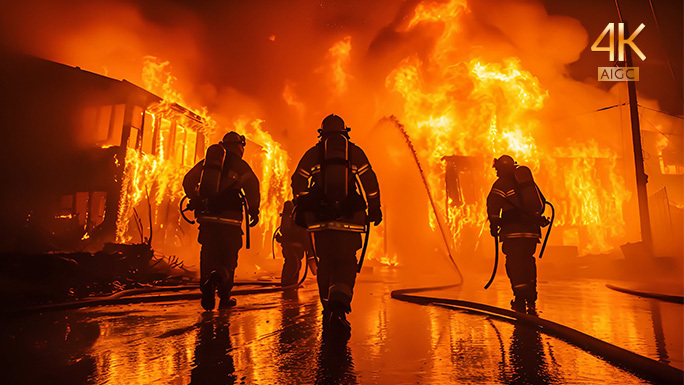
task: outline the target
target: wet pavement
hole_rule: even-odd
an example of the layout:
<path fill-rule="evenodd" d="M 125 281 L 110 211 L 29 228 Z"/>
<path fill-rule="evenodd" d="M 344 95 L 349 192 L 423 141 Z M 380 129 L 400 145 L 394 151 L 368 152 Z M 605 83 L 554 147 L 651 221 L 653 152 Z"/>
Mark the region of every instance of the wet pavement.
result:
<path fill-rule="evenodd" d="M 567 343 L 528 328 L 485 316 L 434 306 L 422 306 L 390 299 L 390 291 L 407 287 L 399 269 L 376 269 L 375 273 L 359 275 L 351 316 L 352 338 L 345 344 L 321 338 L 321 312 L 314 281 L 309 279 L 299 291 L 238 296 L 238 307 L 205 313 L 196 300 L 100 307 L 8 318 L 3 320 L 2 350 L 3 376 L 8 384 L 205 384 L 212 383 L 281 384 L 332 383 L 425 384 L 458 383 L 605 384 L 648 383 L 635 376 Z M 540 316 L 566 325 L 645 356 L 682 368 L 683 306 L 631 296 L 608 289 L 602 280 L 540 281 Z M 467 280 L 463 287 L 451 290 L 426 292 L 425 295 L 465 299 L 508 308 L 510 290 L 504 277 L 499 276 L 487 292 L 480 286 L 487 278 Z"/>

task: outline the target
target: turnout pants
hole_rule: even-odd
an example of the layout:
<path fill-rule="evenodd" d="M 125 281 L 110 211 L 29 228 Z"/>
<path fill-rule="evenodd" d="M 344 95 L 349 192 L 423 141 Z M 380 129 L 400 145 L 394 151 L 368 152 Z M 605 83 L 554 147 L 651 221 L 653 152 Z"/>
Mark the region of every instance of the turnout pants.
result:
<path fill-rule="evenodd" d="M 200 273 L 201 277 L 200 288 L 203 292 L 207 290 L 211 290 L 211 285 L 207 284 L 207 281 L 211 272 L 216 271 L 220 279 L 217 289 L 218 297 L 228 299 L 234 283 L 234 273 L 237 266 L 238 253 L 242 246 L 242 232 L 241 227 L 233 225 L 214 223 L 202 223 L 199 228 L 199 243 L 201 244 L 200 263 Z"/>
<path fill-rule="evenodd" d="M 335 302 L 345 308 L 346 312 L 351 312 L 351 304 L 357 271 L 357 264 L 356 251 L 361 248 L 361 237 L 360 233 L 332 230 L 322 230 L 314 233 L 315 252 L 319 260 L 317 278 L 320 298 L 325 309 L 328 303 Z"/>
<path fill-rule="evenodd" d="M 507 274 L 510 280 L 512 289 L 516 299 L 523 299 L 533 302 L 537 300 L 536 281 L 536 264 L 534 255 L 538 241 L 538 238 L 507 238 L 503 240 L 502 252 L 506 255 L 506 261 L 505 265 Z"/>
<path fill-rule="evenodd" d="M 283 242 L 281 245 L 284 261 L 281 276 L 281 284 L 284 286 L 292 285 L 297 283 L 299 279 L 299 275 L 302 264 L 302 260 L 305 254 L 305 249 L 300 243 Z"/>

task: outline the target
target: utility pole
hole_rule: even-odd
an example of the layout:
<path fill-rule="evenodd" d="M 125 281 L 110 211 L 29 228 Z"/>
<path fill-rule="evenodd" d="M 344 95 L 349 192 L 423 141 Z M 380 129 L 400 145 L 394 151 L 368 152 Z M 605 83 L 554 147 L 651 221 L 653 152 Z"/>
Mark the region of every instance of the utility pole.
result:
<path fill-rule="evenodd" d="M 631 126 L 634 155 L 636 178 L 637 192 L 639 209 L 641 236 L 642 240 L 651 252 L 653 249 L 648 201 L 647 186 L 648 177 L 645 172 L 642 147 L 641 142 L 640 126 L 635 81 L 627 81 L 630 109 Z M 626 67 L 633 67 L 631 47 L 625 43 Z M 624 26 L 626 35 L 629 36 L 627 25 L 625 21 Z"/>

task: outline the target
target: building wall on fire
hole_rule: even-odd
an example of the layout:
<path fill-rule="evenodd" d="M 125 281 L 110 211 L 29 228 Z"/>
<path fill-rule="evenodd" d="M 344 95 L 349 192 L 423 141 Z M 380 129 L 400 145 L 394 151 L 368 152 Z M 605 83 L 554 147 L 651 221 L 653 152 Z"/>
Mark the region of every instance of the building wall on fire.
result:
<path fill-rule="evenodd" d="M 0 173 L 5 181 L 1 199 L 3 214 L 0 218 L 0 252 L 31 252 L 80 249 L 90 244 L 115 240 L 127 154 L 132 148 L 140 157 L 147 153 L 188 168 L 203 157 L 204 141 L 199 129 L 203 123 L 200 118 L 178 105 L 167 106 L 160 112 L 161 98 L 128 82 L 113 79 L 43 59 L 3 52 L 0 56 L 0 84 L 3 91 L 0 119 L 4 139 L 0 141 Z M 177 202 L 170 199 L 163 208 L 166 215 L 177 215 Z M 162 208 L 154 206 L 158 213 Z"/>
<path fill-rule="evenodd" d="M 677 125 L 673 124 L 670 130 L 656 132 L 646 131 L 642 132 L 642 138 L 646 173 L 649 177 L 647 186 L 649 198 L 649 208 L 655 255 L 684 258 L 684 158 L 682 136 L 682 125 L 680 120 L 676 120 Z"/>

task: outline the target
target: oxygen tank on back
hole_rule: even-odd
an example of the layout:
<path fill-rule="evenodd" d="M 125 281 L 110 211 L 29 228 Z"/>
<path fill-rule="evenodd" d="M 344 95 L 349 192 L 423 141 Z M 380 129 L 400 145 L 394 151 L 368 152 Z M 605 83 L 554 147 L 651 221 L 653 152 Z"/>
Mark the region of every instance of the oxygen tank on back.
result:
<path fill-rule="evenodd" d="M 522 207 L 529 213 L 533 214 L 539 218 L 544 208 L 544 200 L 534 181 L 531 170 L 525 166 L 517 166 L 514 172 L 514 176 L 517 183 L 517 193 Z"/>
<path fill-rule="evenodd" d="M 208 147 L 202 170 L 198 191 L 200 199 L 206 199 L 215 196 L 219 191 L 222 173 L 222 170 L 226 152 L 223 146 L 215 144 Z"/>
<path fill-rule="evenodd" d="M 345 135 L 341 134 L 334 134 L 326 137 L 324 143 L 324 149 L 323 160 L 321 169 L 323 178 L 323 190 L 326 201 L 330 204 L 338 208 L 347 197 L 349 186 L 349 149 L 348 151 L 349 143 Z"/>

